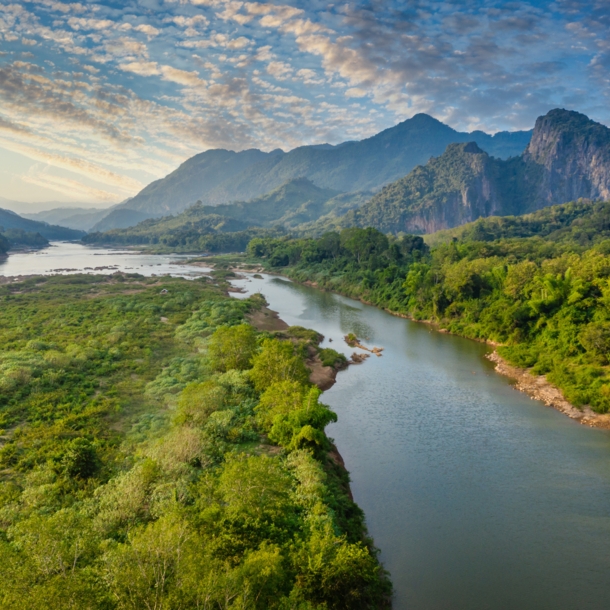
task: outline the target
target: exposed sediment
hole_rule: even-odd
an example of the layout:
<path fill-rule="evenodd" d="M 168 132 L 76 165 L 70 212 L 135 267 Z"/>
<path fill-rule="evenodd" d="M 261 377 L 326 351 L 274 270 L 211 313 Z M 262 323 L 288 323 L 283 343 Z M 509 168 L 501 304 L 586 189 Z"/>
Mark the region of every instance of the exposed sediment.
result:
<path fill-rule="evenodd" d="M 584 425 L 600 428 L 610 429 L 610 414 L 599 414 L 595 412 L 588 406 L 577 408 L 566 399 L 560 389 L 551 384 L 544 375 L 536 376 L 526 369 L 515 367 L 508 363 L 495 351 L 485 356 L 494 363 L 496 372 L 515 380 L 515 388 L 527 394 L 533 399 L 542 402 L 546 405 L 555 409 Z"/>

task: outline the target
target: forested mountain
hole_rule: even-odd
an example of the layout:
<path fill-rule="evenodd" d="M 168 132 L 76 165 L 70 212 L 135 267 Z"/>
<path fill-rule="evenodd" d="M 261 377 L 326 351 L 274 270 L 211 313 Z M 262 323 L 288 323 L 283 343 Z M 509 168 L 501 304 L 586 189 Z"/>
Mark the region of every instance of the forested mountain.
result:
<path fill-rule="evenodd" d="M 466 144 L 451 144 L 440 157 L 431 159 L 427 165 L 418 167 L 405 177 L 385 187 L 360 209 L 349 213 L 339 222 L 341 226 L 373 226 L 385 232 L 402 232 L 429 233 L 467 223 L 483 216 L 527 213 L 554 204 L 558 204 L 578 198 L 601 199 L 610 197 L 610 129 L 591 120 L 579 113 L 563 110 L 554 110 L 537 120 L 531 142 L 523 155 L 506 160 L 492 158 L 473 142 Z"/>
<path fill-rule="evenodd" d="M 238 202 L 230 204 L 221 204 L 217 206 L 199 206 L 200 211 L 209 214 L 217 214 L 242 221 L 251 226 L 269 226 L 273 224 L 282 225 L 286 227 L 293 227 L 305 222 L 313 221 L 337 209 L 345 210 L 354 202 L 360 202 L 371 197 L 373 193 L 358 193 L 341 195 L 338 191 L 318 187 L 307 178 L 298 178 L 289 180 L 279 187 L 262 196 L 246 202 Z"/>
<path fill-rule="evenodd" d="M 521 154 L 530 140 L 531 131 L 505 132 L 491 136 L 480 131 L 469 134 L 460 132 L 423 113 L 418 115 L 363 141 L 346 142 L 340 145 L 303 146 L 286 153 L 278 149 L 268 153 L 257 150 L 237 152 L 222 150 L 210 150 L 189 159 L 164 179 L 153 182 L 132 199 L 118 207 L 137 211 L 150 217 L 179 213 L 199 200 L 205 205 L 216 205 L 236 201 L 247 201 L 269 193 L 291 179 L 304 177 L 309 179 L 318 187 L 343 192 L 374 190 L 406 174 L 417 165 L 424 163 L 432 156 L 441 154 L 449 143 L 474 140 L 490 154 L 504 158 Z M 108 217 L 105 222 L 112 223 L 112 218 Z"/>
<path fill-rule="evenodd" d="M 362 204 L 370 197 L 371 193 L 340 194 L 330 189 L 319 188 L 306 178 L 292 179 L 266 195 L 247 202 L 206 206 L 199 202 L 178 215 L 146 220 L 132 227 L 104 232 L 92 232 L 85 238 L 88 243 L 150 244 L 189 249 L 199 249 L 217 251 L 226 249 L 244 249 L 249 239 L 255 236 L 257 228 L 276 228 L 280 230 L 298 228 L 321 217 L 330 217 L 334 214 L 341 214 L 351 208 Z M 210 236 L 244 231 L 233 240 L 222 238 L 210 240 Z"/>
<path fill-rule="evenodd" d="M 425 237 L 426 244 L 433 245 L 449 242 L 453 240 L 489 242 L 501 239 L 509 239 L 533 237 L 544 238 L 547 242 L 568 243 L 574 246 L 590 247 L 610 238 L 610 202 L 582 200 L 544 208 L 538 211 L 520 216 L 488 217 L 451 229 L 436 232 Z"/>
<path fill-rule="evenodd" d="M 32 233 L 38 233 L 47 240 L 75 240 L 79 239 L 84 235 L 84 231 L 79 231 L 59 226 L 50 225 L 46 223 L 31 220 L 24 218 L 9 210 L 0 209 L 0 227 L 6 230 L 11 229 L 17 229 Z"/>
<path fill-rule="evenodd" d="M 89 230 L 93 232 L 110 230 L 116 228 L 124 228 L 136 225 L 137 224 L 150 217 L 150 215 L 134 210 L 114 207 L 114 209 L 105 215 L 91 227 Z"/>

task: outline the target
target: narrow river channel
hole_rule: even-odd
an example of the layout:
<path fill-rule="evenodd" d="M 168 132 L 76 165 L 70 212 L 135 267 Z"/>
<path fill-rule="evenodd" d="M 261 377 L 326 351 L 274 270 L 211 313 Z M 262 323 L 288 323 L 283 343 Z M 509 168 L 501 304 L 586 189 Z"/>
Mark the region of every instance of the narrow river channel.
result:
<path fill-rule="evenodd" d="M 328 427 L 351 474 L 354 498 L 365 512 L 369 530 L 395 585 L 395 610 L 601 610 L 610 608 L 610 433 L 585 427 L 515 390 L 484 357 L 487 346 L 438 332 L 352 300 L 270 276 L 233 282 L 250 293 L 261 292 L 286 323 L 314 328 L 326 336 L 324 344 L 350 355 L 353 351 L 341 338 L 352 331 L 371 345 L 384 347 L 383 357 L 374 357 L 339 374 L 336 385 L 324 394 L 324 400 L 338 415 L 338 423 Z"/>

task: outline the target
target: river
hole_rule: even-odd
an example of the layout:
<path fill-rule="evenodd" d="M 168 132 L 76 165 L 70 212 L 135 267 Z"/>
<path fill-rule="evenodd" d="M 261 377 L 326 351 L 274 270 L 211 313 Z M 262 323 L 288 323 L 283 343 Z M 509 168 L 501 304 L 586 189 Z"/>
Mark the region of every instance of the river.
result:
<path fill-rule="evenodd" d="M 427 326 L 395 317 L 374 307 L 272 276 L 251 278 L 233 283 L 251 293 L 261 291 L 286 323 L 314 328 L 326 336 L 324 344 L 348 355 L 354 351 L 342 341 L 345 334 L 352 331 L 372 346 L 384 347 L 382 358 L 374 356 L 338 375 L 337 382 L 322 398 L 338 415 L 338 422 L 327 427 L 351 473 L 354 498 L 366 514 L 367 524 L 395 585 L 395 610 L 607 610 L 610 606 L 610 432 L 587 428 L 515 390 L 484 357 L 488 349 L 483 344 L 436 332 Z"/>
<path fill-rule="evenodd" d="M 370 345 L 384 347 L 383 357 L 373 357 L 338 374 L 337 383 L 322 397 L 340 418 L 326 430 L 335 440 L 351 474 L 353 496 L 366 514 L 367 524 L 395 585 L 395 610 L 607 610 L 610 606 L 610 432 L 587 428 L 515 390 L 484 357 L 487 346 L 441 333 L 360 303 L 272 276 L 251 277 L 233 282 L 249 294 L 260 291 L 285 322 L 313 328 L 326 335 L 324 344 L 348 355 L 355 351 L 343 343 L 343 335 L 352 331 Z M 183 257 L 147 255 L 88 248 L 74 244 L 57 244 L 38 253 L 14 254 L 0 265 L 0 275 L 24 275 L 68 269 L 92 272 L 95 267 L 158 275 L 169 273 L 192 278 L 203 271 L 183 266 Z"/>

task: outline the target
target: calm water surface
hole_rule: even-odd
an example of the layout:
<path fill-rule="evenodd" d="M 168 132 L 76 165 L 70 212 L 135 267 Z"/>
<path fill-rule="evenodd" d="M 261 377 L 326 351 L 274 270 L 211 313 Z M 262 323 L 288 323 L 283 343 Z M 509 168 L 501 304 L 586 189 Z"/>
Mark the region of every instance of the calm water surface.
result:
<path fill-rule="evenodd" d="M 314 328 L 326 336 L 324 344 L 350 355 L 341 336 L 352 331 L 372 345 L 384 347 L 383 358 L 374 357 L 339 374 L 336 384 L 323 398 L 337 413 L 340 420 L 328 428 L 351 472 L 354 498 L 365 511 L 367 523 L 396 588 L 395 610 L 607 610 L 610 606 L 610 433 L 586 428 L 514 390 L 484 357 L 486 346 L 436 332 L 363 304 L 268 276 L 234 282 L 249 293 L 261 291 L 286 322 Z M 193 278 L 202 271 L 179 264 L 185 257 L 144 255 L 58 243 L 39 253 L 15 254 L 0 264 L 0 275 L 25 275 L 65 269 L 93 272 L 95 267 L 111 267 L 97 272 L 129 271 L 148 275 L 169 273 Z"/>
<path fill-rule="evenodd" d="M 326 430 L 334 438 L 350 472 L 355 500 L 364 510 L 369 528 L 396 588 L 394 608 L 416 610 L 595 610 L 610 609 L 610 433 L 585 427 L 517 391 L 485 360 L 486 346 L 432 331 L 426 326 L 404 320 L 354 301 L 269 276 L 236 282 L 250 293 L 260 291 L 286 322 L 314 328 L 326 336 L 325 344 L 349 355 L 354 351 L 343 343 L 342 336 L 352 331 L 372 345 L 384 347 L 383 357 L 370 357 L 364 364 L 350 367 L 323 397 L 340 419 Z"/>
<path fill-rule="evenodd" d="M 181 264 L 194 255 L 155 255 L 104 248 L 93 248 L 71 242 L 53 242 L 50 247 L 38 251 L 13 253 L 4 259 L 0 259 L 0 276 L 11 276 L 39 274 L 47 275 L 51 274 L 88 273 L 110 274 L 120 271 L 130 273 L 138 273 L 146 276 L 171 274 L 183 277 L 196 277 L 202 274 L 202 269 Z"/>

